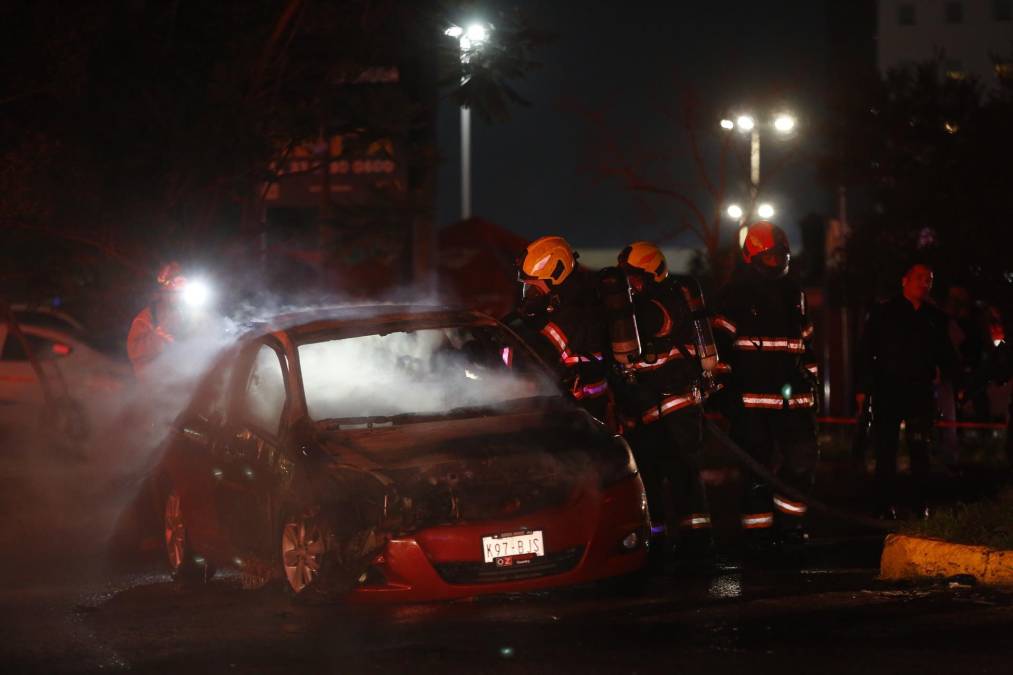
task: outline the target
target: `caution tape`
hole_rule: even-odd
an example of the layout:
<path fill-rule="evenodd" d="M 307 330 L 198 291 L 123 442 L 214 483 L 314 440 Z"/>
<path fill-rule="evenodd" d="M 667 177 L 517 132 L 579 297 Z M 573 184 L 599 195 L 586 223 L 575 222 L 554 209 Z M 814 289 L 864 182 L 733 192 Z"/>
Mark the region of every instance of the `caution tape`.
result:
<path fill-rule="evenodd" d="M 939 420 L 935 422 L 935 427 L 940 428 L 993 430 L 1003 431 L 1007 429 L 1007 424 L 1003 423 L 969 422 L 963 422 L 943 420 Z M 815 419 L 819 424 L 840 425 L 856 425 L 858 422 L 857 418 L 847 417 L 822 416 Z M 712 412 L 707 414 L 708 419 L 715 420 L 721 420 L 726 418 L 719 413 Z"/>

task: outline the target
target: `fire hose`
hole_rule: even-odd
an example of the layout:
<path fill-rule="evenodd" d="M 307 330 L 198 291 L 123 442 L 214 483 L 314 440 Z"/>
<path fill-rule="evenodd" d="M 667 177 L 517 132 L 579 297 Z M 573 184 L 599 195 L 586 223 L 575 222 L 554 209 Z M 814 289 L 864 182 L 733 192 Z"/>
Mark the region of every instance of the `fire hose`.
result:
<path fill-rule="evenodd" d="M 786 496 L 805 504 L 812 510 L 837 520 L 877 530 L 888 532 L 896 531 L 897 525 L 892 523 L 838 509 L 815 499 L 781 480 L 736 443 L 711 419 L 705 419 L 705 426 L 721 445 L 754 474 L 768 483 Z"/>

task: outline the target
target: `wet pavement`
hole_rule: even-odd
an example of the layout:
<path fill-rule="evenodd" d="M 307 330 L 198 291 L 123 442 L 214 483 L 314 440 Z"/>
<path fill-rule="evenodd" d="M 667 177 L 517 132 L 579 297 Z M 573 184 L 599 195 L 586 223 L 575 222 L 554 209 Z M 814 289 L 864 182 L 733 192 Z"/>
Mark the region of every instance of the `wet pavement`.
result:
<path fill-rule="evenodd" d="M 277 586 L 244 591 L 238 577 L 225 575 L 199 591 L 172 584 L 156 552 L 146 557 L 108 551 L 117 541 L 109 523 L 127 524 L 137 485 L 104 448 L 101 462 L 86 462 L 55 454 L 9 454 L 0 461 L 0 506 L 5 515 L 0 532 L 0 673 L 295 673 L 577 672 L 836 673 L 1013 673 L 1013 593 L 955 584 L 896 585 L 875 580 L 882 537 L 846 524 L 814 520 L 814 538 L 804 558 L 782 566 L 739 565 L 731 555 L 721 567 L 705 573 L 682 570 L 653 574 L 642 584 L 606 584 L 555 592 L 457 602 L 386 607 L 302 606 L 293 604 Z M 730 482 L 710 485 L 719 545 L 734 552 L 736 488 Z M 827 471 L 820 490 L 835 503 L 862 507 L 862 493 L 843 471 Z M 968 487 L 982 495 L 980 481 Z"/>
<path fill-rule="evenodd" d="M 0 660 L 4 672 L 204 672 L 227 673 L 357 672 L 709 672 L 924 673 L 928 672 L 1013 673 L 1013 593 L 954 584 L 892 585 L 875 580 L 876 539 L 818 540 L 800 569 L 743 568 L 730 563 L 708 573 L 653 574 L 642 586 L 607 584 L 542 594 L 488 598 L 463 602 L 386 607 L 296 606 L 276 587 L 244 591 L 237 576 L 224 576 L 203 589 L 185 589 L 171 582 L 156 562 L 68 564 L 7 577 L 0 594 Z"/>

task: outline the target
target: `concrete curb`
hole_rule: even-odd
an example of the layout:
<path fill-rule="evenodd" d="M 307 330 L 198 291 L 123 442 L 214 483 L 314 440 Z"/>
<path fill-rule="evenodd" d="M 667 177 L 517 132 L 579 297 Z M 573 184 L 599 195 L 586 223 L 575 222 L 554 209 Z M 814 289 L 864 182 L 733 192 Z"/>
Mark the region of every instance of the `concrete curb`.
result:
<path fill-rule="evenodd" d="M 941 540 L 894 534 L 889 534 L 886 539 L 881 559 L 881 579 L 894 580 L 930 577 L 951 577 L 959 575 L 973 576 L 979 583 L 994 585 L 1013 585 L 1013 551 L 991 549 L 987 547 L 955 544 Z"/>

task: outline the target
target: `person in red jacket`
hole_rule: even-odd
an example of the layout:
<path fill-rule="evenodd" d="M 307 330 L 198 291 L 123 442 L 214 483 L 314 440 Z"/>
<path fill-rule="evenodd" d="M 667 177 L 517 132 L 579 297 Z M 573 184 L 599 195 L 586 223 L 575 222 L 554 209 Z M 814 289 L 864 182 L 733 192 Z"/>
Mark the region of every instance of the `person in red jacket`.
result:
<path fill-rule="evenodd" d="M 813 327 L 807 312 L 806 296 L 797 283 L 789 277 L 790 251 L 785 232 L 771 223 L 761 221 L 747 227 L 741 251 L 746 264 L 719 293 L 713 320 L 723 361 L 730 366 L 725 394 L 733 439 L 763 465 L 774 471 L 775 451 L 782 457 L 776 476 L 798 493 L 807 493 L 813 485 L 818 452 L 815 428 L 818 374 L 816 360 L 811 347 Z M 780 544 L 786 547 L 801 544 L 808 538 L 803 524 L 808 507 L 805 501 L 772 489 L 765 481 L 755 476 L 743 497 L 741 519 L 748 549 L 761 550 Z"/>

